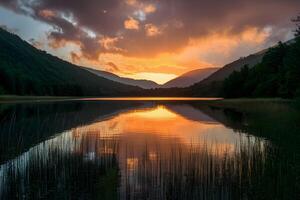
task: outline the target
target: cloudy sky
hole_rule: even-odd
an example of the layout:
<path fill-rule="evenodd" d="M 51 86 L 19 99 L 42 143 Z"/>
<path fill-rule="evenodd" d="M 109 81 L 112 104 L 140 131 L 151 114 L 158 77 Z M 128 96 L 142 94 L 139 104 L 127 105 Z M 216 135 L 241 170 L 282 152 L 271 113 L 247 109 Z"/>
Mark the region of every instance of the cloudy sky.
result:
<path fill-rule="evenodd" d="M 292 38 L 293 24 L 290 20 L 300 12 L 300 0 L 294 0 L 194 0 L 0 0 L 0 25 L 17 34 L 37 47 L 77 64 L 112 72 L 122 76 L 140 79 L 147 79 L 162 83 L 190 70 L 211 67 L 221 67 L 227 63 L 275 44 L 279 41 L 285 41 Z"/>

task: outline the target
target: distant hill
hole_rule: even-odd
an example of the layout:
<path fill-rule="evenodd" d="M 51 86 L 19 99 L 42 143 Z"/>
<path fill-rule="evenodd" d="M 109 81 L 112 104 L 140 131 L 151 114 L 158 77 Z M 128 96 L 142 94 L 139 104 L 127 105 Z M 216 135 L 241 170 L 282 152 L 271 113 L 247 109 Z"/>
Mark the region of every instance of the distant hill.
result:
<path fill-rule="evenodd" d="M 264 50 L 257 53 L 242 58 L 224 66 L 206 78 L 199 82 L 187 88 L 186 89 L 186 90 L 189 95 L 196 96 L 219 96 L 219 92 L 222 85 L 222 83 L 229 75 L 235 71 L 240 71 L 247 64 L 250 68 L 261 62 L 263 57 L 267 51 L 268 50 Z"/>
<path fill-rule="evenodd" d="M 118 96 L 135 94 L 143 89 L 137 87 L 126 85 L 100 77 L 80 67 L 60 59 L 35 48 L 17 36 L 6 31 L 0 28 L 0 94 L 27 95 L 31 95 L 66 96 Z"/>
<path fill-rule="evenodd" d="M 87 70 L 92 73 L 96 75 L 113 81 L 128 85 L 142 87 L 140 88 L 146 89 L 160 88 L 160 85 L 152 81 L 146 80 L 139 80 L 128 78 L 121 77 L 115 74 L 109 72 L 97 70 L 89 68 L 83 67 L 83 69 Z"/>
<path fill-rule="evenodd" d="M 188 72 L 166 83 L 161 87 L 166 88 L 171 88 L 173 87 L 182 88 L 190 86 L 196 83 L 201 81 L 206 78 L 213 73 L 219 69 L 217 68 L 207 68 L 203 69 L 199 69 Z"/>
<path fill-rule="evenodd" d="M 226 65 L 218 70 L 202 81 L 202 83 L 209 83 L 215 81 L 222 81 L 229 76 L 232 72 L 241 70 L 243 66 L 248 65 L 250 68 L 259 63 L 262 59 L 264 55 L 267 50 L 263 50 L 255 54 L 253 54 L 235 61 L 231 63 Z"/>
<path fill-rule="evenodd" d="M 279 43 L 279 45 L 269 49 L 259 64 L 254 67 L 250 68 L 246 66 L 242 68 L 239 72 L 235 72 L 223 81 L 223 84 L 221 92 L 222 96 L 229 98 L 252 97 L 270 97 L 293 98 L 300 98 L 300 36 L 294 43 Z"/>

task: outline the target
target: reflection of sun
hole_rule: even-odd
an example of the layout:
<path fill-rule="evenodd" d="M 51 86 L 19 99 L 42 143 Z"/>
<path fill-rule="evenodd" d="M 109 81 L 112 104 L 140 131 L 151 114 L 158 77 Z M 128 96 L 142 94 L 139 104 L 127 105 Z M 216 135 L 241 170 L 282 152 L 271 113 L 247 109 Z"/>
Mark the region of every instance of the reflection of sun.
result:
<path fill-rule="evenodd" d="M 96 138 L 109 139 L 115 139 L 119 140 L 123 143 L 139 145 L 142 142 L 146 141 L 150 143 L 150 145 L 156 145 L 165 140 L 170 143 L 174 142 L 186 145 L 193 145 L 197 148 L 201 147 L 205 143 L 214 155 L 222 152 L 227 153 L 231 153 L 235 150 L 236 144 L 240 142 L 240 136 L 222 125 L 217 123 L 207 123 L 204 121 L 197 121 L 191 120 L 176 113 L 169 109 L 167 106 L 160 105 L 154 107 L 128 111 L 102 121 L 97 122 L 83 128 L 81 134 L 87 136 L 96 140 Z M 156 160 L 157 154 L 153 153 L 148 154 L 150 160 Z M 133 167 L 137 161 L 133 160 L 129 160 L 128 163 L 129 167 Z M 113 150 L 105 149 L 101 149 L 102 153 L 110 154 Z M 74 133 L 74 137 L 79 137 L 79 131 Z M 150 142 L 155 141 L 154 144 Z"/>
<path fill-rule="evenodd" d="M 163 106 L 158 106 L 157 108 L 150 110 L 143 111 L 139 112 L 135 112 L 134 115 L 139 118 L 149 118 L 157 120 L 168 119 L 176 118 L 177 116 L 177 115 L 173 113 L 168 110 Z"/>

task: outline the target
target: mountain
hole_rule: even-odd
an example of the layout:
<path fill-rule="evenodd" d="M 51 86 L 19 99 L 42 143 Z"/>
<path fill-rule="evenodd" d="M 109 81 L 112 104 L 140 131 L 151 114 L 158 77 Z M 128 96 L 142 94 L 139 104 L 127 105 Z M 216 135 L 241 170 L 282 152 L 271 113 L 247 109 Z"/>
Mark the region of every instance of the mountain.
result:
<path fill-rule="evenodd" d="M 205 84 L 216 81 L 222 81 L 229 76 L 232 72 L 241 70 L 243 66 L 248 65 L 250 68 L 257 64 L 261 61 L 267 50 L 263 50 L 255 54 L 253 54 L 235 61 L 231 63 L 226 65 L 202 81 L 202 83 L 206 83 Z"/>
<path fill-rule="evenodd" d="M 275 47 L 269 49 L 259 64 L 252 68 L 245 66 L 238 72 L 233 73 L 223 81 L 223 84 L 221 92 L 222 96 L 231 98 L 248 97 L 270 97 L 293 98 L 299 98 L 300 96 L 300 37 L 293 43 L 281 43 Z"/>
<path fill-rule="evenodd" d="M 42 95 L 55 96 L 119 96 L 132 95 L 142 90 L 143 89 L 137 87 L 126 85 L 100 77 L 80 67 L 60 59 L 35 48 L 17 36 L 0 28 L 0 94 L 21 95 Z"/>
<path fill-rule="evenodd" d="M 207 68 L 203 69 L 199 69 L 188 72 L 166 83 L 161 87 L 166 88 L 174 88 L 172 87 L 182 88 L 190 86 L 196 83 L 201 81 L 206 78 L 213 73 L 219 69 L 217 68 Z"/>
<path fill-rule="evenodd" d="M 267 50 L 264 50 L 257 53 L 241 58 L 240 59 L 226 65 L 215 72 L 211 74 L 211 75 L 199 82 L 185 89 L 187 90 L 184 92 L 191 96 L 220 96 L 219 92 L 222 86 L 222 82 L 228 77 L 235 71 L 240 71 L 246 64 L 250 68 L 261 62 Z"/>
<path fill-rule="evenodd" d="M 160 85 L 152 81 L 146 80 L 139 80 L 127 78 L 121 77 L 109 72 L 97 70 L 89 68 L 84 67 L 82 68 L 96 75 L 113 81 L 128 85 L 142 87 L 140 88 L 146 89 L 160 88 Z"/>

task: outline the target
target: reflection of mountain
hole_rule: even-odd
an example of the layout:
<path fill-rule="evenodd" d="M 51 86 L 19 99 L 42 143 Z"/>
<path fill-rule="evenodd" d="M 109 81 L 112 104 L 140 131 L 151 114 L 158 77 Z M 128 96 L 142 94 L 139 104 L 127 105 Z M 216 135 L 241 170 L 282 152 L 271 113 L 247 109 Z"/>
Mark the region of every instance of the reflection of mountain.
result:
<path fill-rule="evenodd" d="M 197 121 L 207 123 L 214 123 L 214 119 L 210 118 L 201 111 L 194 108 L 186 104 L 182 104 L 157 102 L 136 102 L 138 101 L 129 102 L 125 101 L 112 103 L 108 101 L 93 101 L 91 102 L 78 101 L 74 102 L 61 102 L 51 103 L 29 104 L 2 104 L 0 108 L 0 137 L 1 141 L 0 154 L 0 163 L 12 157 L 21 152 L 25 151 L 32 146 L 62 132 L 73 128 L 90 124 L 108 119 L 114 118 L 122 113 L 140 110 L 151 109 L 163 104 L 169 110 L 189 120 Z M 154 115 L 153 117 L 159 117 Z"/>
<path fill-rule="evenodd" d="M 294 159 L 299 156 L 299 111 L 286 104 L 244 104 L 234 108 L 225 109 L 199 102 L 106 102 L 81 101 L 32 105 L 31 104 L 1 106 L 0 120 L 6 125 L 0 124 L 1 138 L 1 148 L 3 143 L 5 148 L 17 141 L 26 141 L 30 149 L 26 152 L 0 166 L 0 199 L 2 189 L 10 188 L 12 195 L 20 194 L 24 195 L 33 190 L 35 194 L 48 194 L 55 198 L 60 194 L 66 197 L 76 197 L 76 191 L 81 193 L 102 196 L 105 191 L 119 192 L 122 200 L 129 196 L 135 199 L 156 199 L 160 197 L 164 199 L 178 199 L 197 199 L 204 189 L 207 193 L 207 199 L 221 199 L 224 195 L 230 199 L 235 199 L 234 193 L 240 200 L 240 194 L 249 195 L 249 188 L 259 192 L 257 196 L 268 195 L 267 199 L 277 199 L 287 194 L 294 199 L 299 189 L 297 180 L 299 161 Z M 19 126 L 5 134 L 2 130 L 7 131 L 15 125 Z M 241 133 L 233 131 L 245 132 L 261 137 L 256 137 Z M 61 134 L 49 139 L 57 130 Z M 25 139 L 39 133 L 33 140 Z M 271 139 L 272 143 L 264 140 L 261 136 Z M 279 187 L 271 193 L 267 190 Z M 9 137 L 15 130 L 19 133 Z M 8 152 L 1 149 L 1 155 Z M 277 142 L 273 150 L 273 140 Z M 284 143 L 284 151 L 280 148 Z M 211 194 L 221 195 L 211 197 Z M 114 184 L 109 184 L 112 179 Z M 192 193 L 194 198 L 189 198 Z"/>
<path fill-rule="evenodd" d="M 8 104 L 2 104 L 0 107 L 0 163 L 14 156 L 19 152 L 23 152 L 33 145 L 43 141 L 48 138 L 53 136 L 58 133 L 83 125 L 89 124 L 96 120 L 100 120 L 123 111 L 129 108 L 133 108 L 140 105 L 142 103 L 134 102 L 124 102 L 116 104 L 112 104 L 108 102 L 92 102 L 86 103 L 77 101 L 75 102 L 45 103 L 37 104 L 16 104 L 12 105 Z"/>
<path fill-rule="evenodd" d="M 201 111 L 201 110 L 193 108 L 193 107 L 187 104 L 181 105 L 183 104 L 166 104 L 166 107 L 173 112 L 186 118 L 190 120 L 197 121 L 205 123 L 215 123 L 216 121 L 212 118 Z"/>
<path fill-rule="evenodd" d="M 179 190 L 184 200 L 187 188 L 192 188 L 196 195 L 202 191 L 197 189 L 207 187 L 217 189 L 227 193 L 223 186 L 219 187 L 219 183 L 222 179 L 227 187 L 235 190 L 237 181 L 243 178 L 232 175 L 244 173 L 248 174 L 245 168 L 236 167 L 240 161 L 238 156 L 240 147 L 248 151 L 243 151 L 244 160 L 248 165 L 255 158 L 256 163 L 259 157 L 251 157 L 252 150 L 259 142 L 255 143 L 253 139 L 244 134 L 237 134 L 231 129 L 225 127 L 203 113 L 201 109 L 193 108 L 186 102 L 103 102 L 82 101 L 78 102 L 66 102 L 58 104 L 40 104 L 39 110 L 51 109 L 50 113 L 43 112 L 30 118 L 27 122 L 41 118 L 51 117 L 53 111 L 58 119 L 55 123 L 71 121 L 78 115 L 78 120 L 84 120 L 73 129 L 62 132 L 49 140 L 45 137 L 40 138 L 40 143 L 31 146 L 29 150 L 0 166 L 0 183 L 0 193 L 8 188 L 9 194 L 19 194 L 28 195 L 33 187 L 39 194 L 51 194 L 55 199 L 58 195 L 74 197 L 79 192 L 88 191 L 88 194 L 104 194 L 97 186 L 102 183 L 110 185 L 103 177 L 113 170 L 114 174 L 107 178 L 115 182 L 109 187 L 111 191 L 117 191 L 116 186 L 120 186 L 120 199 L 126 199 L 127 194 L 132 195 L 134 199 L 157 199 L 156 191 L 167 195 L 170 187 L 177 195 Z M 42 119 L 43 123 L 39 122 L 38 131 L 41 132 L 49 126 L 59 125 Z M 65 191 L 56 186 L 59 185 L 63 187 L 70 185 Z M 69 129 L 77 124 L 75 123 L 61 129 Z M 207 184 L 207 180 L 217 180 L 218 181 Z M 81 119 L 80 115 L 85 116 L 88 120 Z M 225 169 L 224 174 L 220 173 L 220 169 Z M 175 186 L 171 181 L 177 179 Z M 55 106 L 61 109 L 54 110 Z M 253 169 L 252 164 L 248 169 Z M 41 126 L 44 122 L 47 126 Z"/>
<path fill-rule="evenodd" d="M 104 121 L 114 121 L 110 129 L 104 130 L 107 132 L 112 132 L 112 127 L 121 128 L 117 126 L 120 121 L 118 116 L 131 113 L 135 114 L 130 118 L 138 123 L 141 129 L 147 124 L 150 132 L 154 127 L 152 126 L 157 126 L 155 130 L 158 133 L 165 131 L 165 133 L 172 130 L 175 132 L 176 126 L 171 126 L 170 123 L 180 125 L 176 119 L 180 117 L 186 119 L 186 122 L 191 121 L 198 122 L 202 124 L 216 124 L 220 123 L 225 124 L 229 127 L 238 128 L 229 123 L 230 118 L 222 111 L 213 109 L 206 105 L 194 106 L 198 103 L 178 102 L 158 102 L 122 101 L 118 102 L 100 101 L 75 101 L 73 102 L 62 102 L 34 104 L 14 104 L 16 105 L 3 104 L 0 108 L 0 136 L 1 142 L 0 153 L 1 157 L 0 161 L 2 162 L 12 157 L 21 152 L 25 151 L 32 146 L 54 136 L 54 135 L 74 128 Z M 234 121 L 240 126 L 242 122 L 237 119 Z M 193 133 L 193 130 L 183 130 L 183 132 Z M 155 125 L 148 122 L 155 119 Z M 141 117 L 145 117 L 144 120 L 136 120 Z M 169 124 L 163 124 L 170 118 Z M 126 127 L 132 123 L 125 123 Z M 168 109 L 165 112 L 163 108 Z"/>

